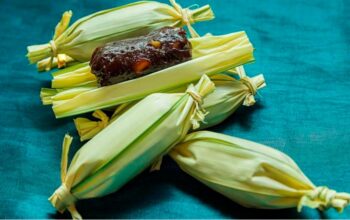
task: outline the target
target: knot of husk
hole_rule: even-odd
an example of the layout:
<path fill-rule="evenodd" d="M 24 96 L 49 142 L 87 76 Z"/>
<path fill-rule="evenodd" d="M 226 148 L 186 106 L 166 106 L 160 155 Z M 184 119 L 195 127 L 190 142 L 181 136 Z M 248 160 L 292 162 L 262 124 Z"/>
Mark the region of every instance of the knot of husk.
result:
<path fill-rule="evenodd" d="M 328 187 L 322 186 L 314 189 L 308 192 L 304 195 L 302 197 L 299 202 L 298 207 L 298 211 L 300 212 L 301 211 L 303 206 L 306 206 L 312 208 L 317 208 L 320 210 L 325 210 L 329 208 L 335 208 L 338 212 L 342 212 L 344 208 L 350 204 L 350 194 L 346 193 L 338 193 L 334 190 L 329 189 Z"/>
<path fill-rule="evenodd" d="M 62 147 L 61 168 L 61 181 L 62 183 L 60 187 L 53 193 L 49 199 L 48 199 L 55 208 L 61 213 L 67 210 L 69 211 L 73 219 L 82 219 L 81 215 L 80 215 L 75 206 L 75 202 L 78 200 L 70 191 L 70 187 L 66 185 L 65 181 L 66 179 L 68 163 L 68 157 L 69 149 L 71 145 L 73 139 L 70 135 L 66 134 L 63 141 Z"/>

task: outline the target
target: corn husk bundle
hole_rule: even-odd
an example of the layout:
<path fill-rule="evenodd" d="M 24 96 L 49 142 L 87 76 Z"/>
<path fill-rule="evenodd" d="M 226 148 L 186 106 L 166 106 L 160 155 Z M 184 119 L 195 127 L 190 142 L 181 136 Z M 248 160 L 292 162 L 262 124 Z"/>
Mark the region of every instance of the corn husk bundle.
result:
<path fill-rule="evenodd" d="M 74 218 L 80 218 L 79 214 L 76 210 L 74 205 L 77 200 L 98 197 L 114 192 L 143 170 L 177 143 L 181 141 L 191 127 L 197 128 L 199 124 L 205 117 L 205 113 L 201 106 L 203 98 L 214 90 L 215 86 L 205 74 L 201 79 L 196 86 L 190 85 L 185 93 L 163 94 L 152 94 L 144 99 L 122 115 L 105 129 L 84 145 L 74 156 L 67 171 L 66 169 L 68 149 L 72 138 L 66 135 L 63 147 L 63 151 L 61 176 L 62 184 L 53 194 L 49 200 L 59 211 L 69 210 Z"/>
<path fill-rule="evenodd" d="M 245 48 L 252 51 L 252 47 L 247 36 L 246 36 L 245 32 L 238 32 L 219 36 L 206 35 L 202 37 L 192 38 L 188 39 L 191 43 L 192 47 L 192 56 L 193 60 L 200 58 L 205 57 L 209 55 L 221 52 L 225 52 L 231 49 L 236 49 L 232 52 L 234 52 L 240 48 Z M 54 90 L 58 96 L 61 91 L 69 90 L 68 88 L 86 87 L 93 88 L 97 88 L 97 81 L 95 75 L 91 73 L 91 70 L 88 62 L 80 64 L 52 73 L 53 78 L 51 83 L 51 87 L 60 90 Z M 60 99 L 56 97 L 49 96 L 43 96 L 43 104 L 52 104 L 52 101 L 59 101 Z M 253 60 L 248 60 L 245 62 L 249 62 Z M 201 63 L 203 62 L 197 61 Z M 144 78 L 145 76 L 141 77 Z"/>
<path fill-rule="evenodd" d="M 52 73 L 53 78 L 51 82 L 51 88 L 58 89 L 53 91 L 64 91 L 70 88 L 83 87 L 93 88 L 97 88 L 97 80 L 95 75 L 91 73 L 91 69 L 89 65 L 89 61 L 84 63 L 78 64 Z M 210 34 L 206 34 L 206 35 L 202 37 L 190 38 L 189 41 L 193 45 L 192 52 L 192 58 L 194 59 L 218 52 L 223 51 L 231 47 L 238 46 L 236 40 L 240 38 L 243 32 L 238 32 L 219 36 L 214 36 Z M 243 67 L 240 66 L 236 68 L 231 70 L 230 69 L 230 73 L 240 75 L 240 73 L 245 74 Z M 43 104 L 51 104 L 51 100 L 44 96 L 46 99 L 43 100 Z M 246 43 L 243 41 L 242 45 Z M 54 100 L 56 98 L 50 97 Z"/>
<path fill-rule="evenodd" d="M 38 70 L 50 70 L 53 65 L 64 66 L 66 62 L 74 60 L 84 62 L 89 60 L 95 48 L 109 42 L 137 36 L 141 36 L 161 27 L 167 26 L 178 27 L 186 25 L 193 36 L 198 35 L 190 25 L 194 23 L 213 19 L 214 17 L 212 10 L 208 5 L 192 10 L 188 8 L 184 9 L 173 0 L 169 0 L 172 6 L 154 1 L 141 1 L 118 7 L 106 10 L 100 11 L 82 18 L 78 20 L 69 27 L 72 12 L 68 11 L 63 14 L 61 20 L 56 27 L 54 37 L 49 43 L 45 44 L 29 46 L 27 57 L 31 63 L 38 63 Z"/>
<path fill-rule="evenodd" d="M 204 129 L 220 123 L 230 116 L 241 105 L 250 106 L 254 104 L 257 90 L 265 86 L 264 76 L 260 75 L 251 78 L 246 76 L 243 68 L 238 66 L 254 61 L 253 48 L 244 31 L 220 36 L 206 35 L 200 38 L 190 24 L 213 19 L 213 13 L 208 5 L 194 9 L 192 7 L 184 9 L 173 0 L 169 0 L 172 6 L 154 1 L 142 1 L 98 12 L 82 18 L 69 26 L 72 11 L 65 12 L 57 26 L 52 40 L 46 44 L 29 46 L 27 57 L 31 63 L 37 63 L 38 70 L 49 70 L 54 67 L 65 67 L 70 63 L 80 63 L 53 73 L 51 88 L 43 88 L 40 94 L 43 104 L 51 104 L 56 117 L 60 118 L 94 111 L 93 116 L 100 121 L 93 121 L 86 118 L 78 118 L 74 121 L 82 141 L 91 139 L 77 151 L 68 168 L 68 153 L 73 138 L 68 135 L 64 137 L 61 166 L 61 184 L 49 199 L 53 206 L 61 212 L 68 210 L 75 219 L 82 219 L 74 205 L 78 200 L 99 197 L 115 192 L 139 173 L 148 167 L 159 169 L 163 155 L 168 154 L 174 159 L 181 169 L 214 190 L 244 206 L 267 209 L 277 209 L 297 207 L 299 211 L 305 206 L 322 210 L 332 207 L 341 212 L 350 202 L 350 195 L 346 193 L 338 193 L 325 187 L 316 187 L 303 173 L 293 160 L 281 152 L 257 143 L 216 133 L 204 131 L 188 134 L 190 130 Z M 191 37 L 192 59 L 182 63 L 139 78 L 104 87 L 98 87 L 95 75 L 90 72 L 89 60 L 95 48 L 110 42 L 143 35 L 165 26 L 176 27 L 187 26 Z M 115 110 L 110 118 L 101 110 Z M 235 72 L 240 78 L 230 77 Z"/>
<path fill-rule="evenodd" d="M 215 91 L 207 96 L 204 100 L 203 108 L 208 111 L 208 115 L 206 115 L 205 121 L 201 123 L 199 129 L 211 127 L 220 123 L 230 116 L 241 105 L 248 106 L 254 105 L 255 101 L 254 95 L 256 94 L 258 89 L 265 87 L 265 81 L 263 75 L 261 74 L 251 78 L 243 75 L 242 78 L 238 80 L 228 75 L 222 74 L 218 74 L 211 77 L 211 79 L 215 85 Z M 80 141 L 84 141 L 90 139 L 107 126 L 112 121 L 113 121 L 138 102 L 131 102 L 133 103 L 124 104 L 116 108 L 115 112 L 110 119 L 102 110 L 98 110 L 93 113 L 93 117 L 100 120 L 95 121 L 80 117 L 74 120 L 76 128 L 80 137 Z M 185 91 L 185 88 L 180 88 L 174 91 Z"/>
<path fill-rule="evenodd" d="M 205 122 L 206 123 L 202 123 L 201 128 L 202 129 L 214 126 L 222 122 L 235 112 L 240 106 L 251 106 L 255 104 L 255 96 L 258 90 L 266 86 L 264 76 L 260 74 L 254 77 L 250 77 L 244 76 L 238 80 L 229 76 L 219 74 L 221 75 L 215 75 L 211 78 L 215 83 L 217 89 L 207 97 L 205 99 L 205 107 L 209 113 L 206 117 Z"/>
<path fill-rule="evenodd" d="M 44 89 L 41 94 L 44 104 L 51 104 L 56 117 L 59 118 L 70 116 L 110 107 L 140 99 L 150 94 L 158 92 L 167 92 L 179 87 L 192 83 L 199 79 L 203 74 L 212 75 L 231 69 L 254 60 L 253 55 L 253 48 L 244 31 L 230 34 L 219 36 L 207 36 L 191 39 L 193 59 L 188 61 L 153 73 L 145 76 L 113 85 L 97 88 L 91 85 L 66 89 L 53 90 L 51 89 Z"/>
<path fill-rule="evenodd" d="M 350 194 L 344 193 L 339 193 L 326 187 L 316 187 L 303 173 L 293 160 L 282 152 L 260 144 L 245 140 L 217 133 L 205 131 L 201 131 L 187 135 L 183 142 L 174 147 L 168 154 L 174 159 L 181 169 L 214 190 L 244 206 L 265 209 L 280 209 L 293 207 L 297 207 L 300 212 L 303 206 L 322 210 L 333 207 L 340 212 L 350 203 Z"/>

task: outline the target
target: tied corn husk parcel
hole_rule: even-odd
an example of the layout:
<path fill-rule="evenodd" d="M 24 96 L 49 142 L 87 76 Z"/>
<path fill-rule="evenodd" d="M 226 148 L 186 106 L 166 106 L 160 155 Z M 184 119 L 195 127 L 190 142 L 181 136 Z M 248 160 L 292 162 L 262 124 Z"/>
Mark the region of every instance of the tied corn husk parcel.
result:
<path fill-rule="evenodd" d="M 291 158 L 281 152 L 266 146 L 246 140 L 208 131 L 202 131 L 189 134 L 184 141 L 173 148 L 169 153 L 171 157 L 179 166 L 184 171 L 214 190 L 242 205 L 248 207 L 267 209 L 276 209 L 296 207 L 300 212 L 303 206 L 323 210 L 332 207 L 341 212 L 350 203 L 350 194 L 346 193 L 339 193 L 324 186 L 316 187 L 303 173 Z"/>
<path fill-rule="evenodd" d="M 252 78 L 245 76 L 238 80 L 230 76 L 223 74 L 218 74 L 211 77 L 211 78 L 215 85 L 215 90 L 204 99 L 203 108 L 207 110 L 208 113 L 205 118 L 205 121 L 201 123 L 199 129 L 205 129 L 216 125 L 220 123 L 230 116 L 233 113 L 242 105 L 247 106 L 252 106 L 255 102 L 254 96 L 257 92 L 257 90 L 265 87 L 265 81 L 262 74 L 256 76 Z M 133 102 L 124 104 L 117 107 L 110 119 L 103 111 L 99 110 L 95 111 L 92 116 L 99 120 L 95 121 L 86 118 L 79 117 L 74 120 L 81 142 L 90 139 L 107 126 L 112 121 L 116 119 L 134 105 L 137 101 Z M 185 88 L 178 88 L 179 91 L 185 91 Z"/>
<path fill-rule="evenodd" d="M 49 70 L 56 65 L 63 67 L 65 63 L 74 60 L 81 62 L 89 60 L 95 48 L 109 42 L 142 35 L 164 26 L 172 26 L 174 27 L 187 25 L 192 36 L 198 35 L 190 25 L 194 23 L 213 19 L 214 15 L 209 5 L 202 6 L 196 9 L 183 8 L 173 0 L 169 0 L 172 6 L 154 1 L 141 1 L 118 7 L 98 12 L 82 18 L 78 20 L 69 27 L 72 11 L 68 11 L 63 14 L 61 20 L 56 27 L 54 37 L 46 44 L 28 46 L 28 56 L 30 63 L 38 63 L 38 70 Z"/>
<path fill-rule="evenodd" d="M 279 209 L 296 207 L 299 212 L 304 207 L 316 208 L 322 210 L 333 208 L 340 212 L 350 203 L 350 195 L 346 193 L 339 193 L 324 186 L 315 186 L 303 173 L 295 162 L 285 154 L 267 146 L 238 138 L 203 130 L 219 124 L 229 117 L 241 106 L 251 106 L 255 104 L 255 97 L 266 84 L 262 74 L 251 77 L 246 74 L 243 66 L 254 61 L 253 53 L 254 49 L 246 33 L 242 31 L 221 35 L 206 34 L 200 37 L 191 24 L 214 19 L 214 14 L 209 5 L 183 8 L 174 0 L 170 0 L 170 5 L 153 1 L 141 1 L 97 12 L 79 19 L 70 25 L 72 11 L 66 11 L 57 25 L 53 36 L 49 43 L 29 46 L 27 56 L 30 62 L 37 65 L 38 71 L 47 71 L 56 67 L 63 68 L 52 73 L 51 88 L 42 88 L 40 94 L 43 105 L 51 105 L 56 118 L 74 116 L 93 111 L 94 119 L 78 116 L 74 122 L 81 141 L 87 141 L 74 155 L 72 161 L 68 162 L 68 152 L 73 139 L 68 133 L 64 136 L 61 159 L 61 184 L 48 199 L 56 209 L 61 212 L 68 210 L 74 219 L 82 218 L 75 205 L 79 200 L 99 197 L 115 192 L 142 171 L 148 168 L 162 172 L 160 168 L 163 156 L 168 155 L 178 164 L 179 168 L 215 191 L 246 207 L 266 209 Z M 191 46 L 191 59 L 155 71 L 149 74 L 110 85 L 104 86 L 99 85 L 98 79 L 89 63 L 96 48 L 102 47 L 107 44 L 146 35 L 163 27 L 177 28 L 186 26 L 190 36 L 188 40 Z"/>
<path fill-rule="evenodd" d="M 41 96 L 44 104 L 52 104 L 52 108 L 57 118 L 65 117 L 93 111 L 99 109 L 111 107 L 128 102 L 137 100 L 155 92 L 167 92 L 196 81 L 204 74 L 210 76 L 236 67 L 254 60 L 253 53 L 253 47 L 248 38 L 245 32 L 238 32 L 219 36 L 206 36 L 189 39 L 192 45 L 192 53 L 193 59 L 188 61 L 153 73 L 142 77 L 116 84 L 103 87 L 89 86 L 78 86 L 66 89 L 42 89 Z M 61 73 L 62 78 L 71 79 L 76 74 L 80 75 L 81 71 L 85 74 L 85 67 L 81 64 L 77 71 Z M 91 75 L 89 68 L 87 74 Z"/>
<path fill-rule="evenodd" d="M 204 120 L 205 116 L 205 111 L 202 107 L 203 98 L 212 92 L 215 87 L 213 82 L 204 74 L 196 86 L 190 85 L 185 93 L 161 94 L 153 94 L 147 97 L 135 105 L 113 122 L 105 129 L 84 145 L 74 156 L 68 170 L 62 169 L 62 184 L 50 198 L 51 203 L 60 211 L 67 209 L 71 212 L 73 217 L 79 216 L 73 205 L 77 200 L 102 196 L 108 194 L 117 190 L 133 177 L 147 167 L 158 158 L 167 152 L 170 148 L 183 139 L 192 126 L 195 130 L 199 125 L 200 121 Z M 64 148 L 69 148 L 68 143 L 71 137 L 67 136 L 65 138 Z"/>

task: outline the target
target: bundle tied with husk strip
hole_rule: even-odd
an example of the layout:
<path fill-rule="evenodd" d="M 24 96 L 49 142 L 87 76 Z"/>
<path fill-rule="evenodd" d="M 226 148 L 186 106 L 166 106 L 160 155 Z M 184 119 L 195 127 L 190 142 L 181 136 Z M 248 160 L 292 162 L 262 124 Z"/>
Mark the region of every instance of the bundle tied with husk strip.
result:
<path fill-rule="evenodd" d="M 169 153 L 171 157 L 179 166 L 184 171 L 209 187 L 236 202 L 246 207 L 265 209 L 279 209 L 297 207 L 299 212 L 305 206 L 322 210 L 333 208 L 340 212 L 350 203 L 350 194 L 346 193 L 339 193 L 324 186 L 316 187 L 304 174 L 293 160 L 285 154 L 277 150 L 254 142 L 217 133 L 206 131 L 199 131 L 187 135 L 184 141 L 174 147 Z"/>
<path fill-rule="evenodd" d="M 82 87 L 64 88 L 62 91 L 53 89 L 48 92 L 46 88 L 41 95 L 44 104 L 52 104 L 54 113 L 57 118 L 65 117 L 93 111 L 141 99 L 150 94 L 157 92 L 167 92 L 179 87 L 184 86 L 197 80 L 204 74 L 213 75 L 253 61 L 253 48 L 245 32 L 238 32 L 219 36 L 207 36 L 190 39 L 192 46 L 193 59 L 188 61 L 153 73 L 145 76 L 113 85 L 98 88 L 92 85 L 86 85 Z M 63 76 L 72 72 L 66 72 L 61 75 Z"/>
<path fill-rule="evenodd" d="M 245 75 L 241 75 L 241 79 L 237 79 L 225 74 L 218 74 L 211 77 L 211 79 L 215 85 L 215 91 L 207 96 L 204 100 L 203 108 L 209 112 L 204 122 L 201 123 L 199 129 L 211 127 L 220 123 L 223 121 L 236 111 L 236 109 L 242 105 L 247 106 L 251 106 L 255 104 L 255 99 L 254 97 L 259 89 L 265 87 L 265 81 L 262 74 L 250 78 Z M 93 117 L 99 120 L 96 121 L 86 118 L 80 117 L 73 119 L 81 141 L 89 140 L 103 129 L 111 122 L 115 120 L 134 105 L 137 101 L 123 104 L 117 107 L 110 119 L 102 110 L 98 110 L 93 113 Z M 171 92 L 180 92 L 185 91 L 185 87 L 181 87 Z"/>
<path fill-rule="evenodd" d="M 141 1 L 118 7 L 97 12 L 82 18 L 78 20 L 69 27 L 72 12 L 68 11 L 63 14 L 62 19 L 56 27 L 54 37 L 49 43 L 29 46 L 27 56 L 31 63 L 38 63 L 38 70 L 49 70 L 56 65 L 65 66 L 66 62 L 74 60 L 81 62 L 85 62 L 89 60 L 95 48 L 109 42 L 139 36 L 146 34 L 154 30 L 165 26 L 176 27 L 180 27 L 186 25 L 192 35 L 197 36 L 197 34 L 190 24 L 213 19 L 214 15 L 209 5 L 194 9 L 187 8 L 183 8 L 173 0 L 169 0 L 172 6 L 154 1 Z"/>
<path fill-rule="evenodd" d="M 190 85 L 185 93 L 179 93 L 167 94 L 163 93 L 153 94 L 147 97 L 135 105 L 128 111 L 112 123 L 105 129 L 80 148 L 73 158 L 67 171 L 67 158 L 69 143 L 72 139 L 68 136 L 65 137 L 62 161 L 62 184 L 53 194 L 49 199 L 53 206 L 62 212 L 67 209 L 71 212 L 73 217 L 80 217 L 75 208 L 76 200 L 98 197 L 111 193 L 117 190 L 139 173 L 150 165 L 160 156 L 167 153 L 169 149 L 177 143 L 181 141 L 191 127 L 197 128 L 200 121 L 204 120 L 206 114 L 202 106 L 204 97 L 209 94 L 215 89 L 214 83 L 204 74 L 196 86 Z"/>

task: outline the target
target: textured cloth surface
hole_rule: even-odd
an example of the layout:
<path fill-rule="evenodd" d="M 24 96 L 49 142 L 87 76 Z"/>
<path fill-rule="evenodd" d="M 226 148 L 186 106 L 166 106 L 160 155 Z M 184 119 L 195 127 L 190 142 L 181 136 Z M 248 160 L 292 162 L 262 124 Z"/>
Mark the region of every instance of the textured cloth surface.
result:
<path fill-rule="evenodd" d="M 310 1 L 300 0 L 189 0 L 178 0 L 183 5 L 211 3 L 217 19 L 212 21 L 195 25 L 200 34 L 206 33 L 221 34 L 242 30 L 246 30 L 255 47 L 256 62 L 246 67 L 248 74 L 264 73 L 268 86 L 261 92 L 256 107 L 242 108 L 224 123 L 211 130 L 248 139 L 275 147 L 290 155 L 300 166 L 307 176 L 317 185 L 326 185 L 338 191 L 350 191 L 350 113 L 350 100 L 348 93 L 350 86 L 350 31 L 349 0 L 314 0 Z M 130 0 L 90 1 L 69 0 L 65 1 L 42 1 L 0 0 L 0 74 L 1 78 L 0 131 L 0 218 L 69 218 L 69 214 L 59 215 L 46 199 L 60 184 L 60 172 L 61 141 L 66 132 L 76 135 L 71 118 L 55 120 L 50 107 L 42 106 L 39 99 L 39 88 L 49 86 L 50 74 L 36 74 L 35 66 L 29 66 L 25 56 L 27 45 L 48 42 L 53 34 L 53 30 L 64 10 L 73 9 L 73 20 L 95 11 L 131 2 Z M 315 210 L 305 208 L 300 214 L 294 209 L 276 211 L 248 209 L 242 207 L 214 192 L 180 171 L 170 159 L 166 157 L 162 171 L 151 173 L 145 172 L 114 194 L 102 198 L 80 201 L 77 206 L 84 218 L 350 218 L 350 210 L 346 209 L 342 215 L 330 210 L 322 214 Z M 71 155 L 77 150 L 80 144 L 76 137 Z"/>

